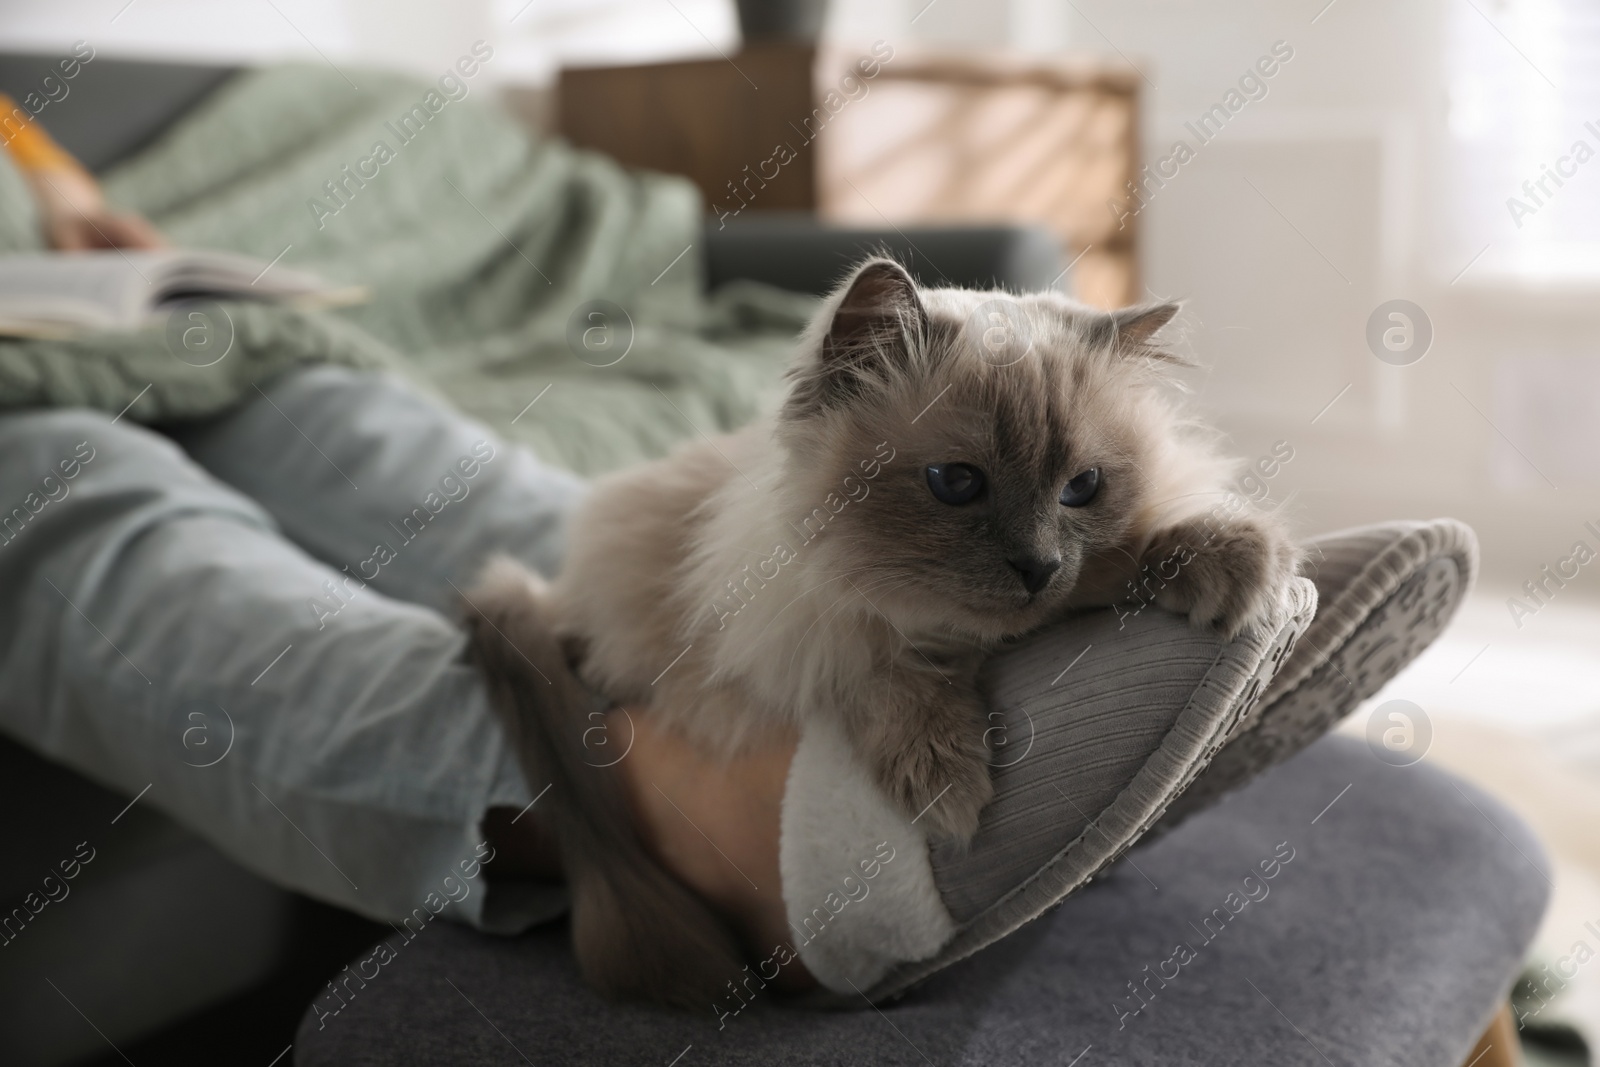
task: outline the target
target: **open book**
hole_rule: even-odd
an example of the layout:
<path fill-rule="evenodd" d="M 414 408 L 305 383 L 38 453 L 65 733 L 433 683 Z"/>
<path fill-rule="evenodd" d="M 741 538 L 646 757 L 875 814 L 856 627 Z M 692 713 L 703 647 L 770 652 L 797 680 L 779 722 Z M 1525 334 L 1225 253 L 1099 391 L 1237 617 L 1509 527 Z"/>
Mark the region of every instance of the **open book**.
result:
<path fill-rule="evenodd" d="M 368 294 L 363 287 L 337 287 L 314 275 L 242 255 L 209 250 L 163 249 L 0 255 L 0 336 L 60 337 L 86 331 L 135 328 L 177 302 L 192 298 L 249 299 L 316 307 L 341 306 L 363 301 Z"/>

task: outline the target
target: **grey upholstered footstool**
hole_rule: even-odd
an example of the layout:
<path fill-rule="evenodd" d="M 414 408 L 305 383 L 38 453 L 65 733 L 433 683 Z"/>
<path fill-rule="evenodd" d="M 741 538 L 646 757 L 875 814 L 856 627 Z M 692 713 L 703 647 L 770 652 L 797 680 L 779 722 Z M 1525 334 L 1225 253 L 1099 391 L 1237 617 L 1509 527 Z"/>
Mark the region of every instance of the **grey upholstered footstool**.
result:
<path fill-rule="evenodd" d="M 759 997 L 737 1014 L 691 1013 L 603 1002 L 580 983 L 562 926 L 508 941 L 441 924 L 430 925 L 351 997 L 338 1015 L 307 1014 L 294 1051 L 298 1067 L 419 1064 L 795 1065 L 824 1064 L 1146 1065 L 1153 1064 L 1460 1067 L 1506 993 L 1545 906 L 1548 884 L 1540 848 L 1512 815 L 1475 789 L 1424 765 L 1396 768 L 1379 761 L 1360 741 L 1325 739 L 1146 848 L 1136 848 L 1120 865 L 1037 922 L 929 980 L 883 1010 L 816 1013 Z"/>

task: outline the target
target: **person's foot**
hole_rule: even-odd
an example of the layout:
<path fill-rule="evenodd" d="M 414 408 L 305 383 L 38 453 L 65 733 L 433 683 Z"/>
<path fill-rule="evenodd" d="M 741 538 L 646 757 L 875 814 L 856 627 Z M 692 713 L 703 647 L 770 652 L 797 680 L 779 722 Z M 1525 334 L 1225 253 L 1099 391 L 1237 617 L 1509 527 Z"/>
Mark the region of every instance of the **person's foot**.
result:
<path fill-rule="evenodd" d="M 727 761 L 709 758 L 682 740 L 654 729 L 649 712 L 640 708 L 610 712 L 607 731 L 614 737 L 634 737 L 629 755 L 619 763 L 644 843 L 659 862 L 715 908 L 736 932 L 747 951 L 759 959 L 773 956 L 777 945 L 790 943 L 779 863 L 780 817 L 789 768 L 796 746 L 792 740 Z M 815 983 L 797 957 L 781 970 L 775 985 L 788 991 L 808 988 Z"/>
<path fill-rule="evenodd" d="M 680 739 L 655 729 L 647 709 L 633 708 L 609 712 L 606 732 L 629 747 L 616 769 L 634 812 L 641 840 L 658 863 L 717 910 L 753 959 L 793 958 L 772 983 L 784 991 L 801 991 L 816 984 L 794 951 L 775 953 L 776 946 L 790 944 L 779 863 L 780 813 L 795 742 L 790 740 L 727 762 L 708 758 Z M 558 881 L 564 876 L 556 838 L 538 817 L 520 818 L 513 808 L 495 808 L 486 813 L 482 828 L 495 853 L 491 877 Z"/>

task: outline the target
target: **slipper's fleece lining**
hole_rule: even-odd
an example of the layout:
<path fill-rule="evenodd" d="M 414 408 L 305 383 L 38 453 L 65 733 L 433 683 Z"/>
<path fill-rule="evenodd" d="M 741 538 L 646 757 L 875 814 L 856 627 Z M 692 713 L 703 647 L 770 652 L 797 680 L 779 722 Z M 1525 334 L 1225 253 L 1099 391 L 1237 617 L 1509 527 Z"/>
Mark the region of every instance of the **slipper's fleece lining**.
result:
<path fill-rule="evenodd" d="M 828 721 L 809 724 L 791 765 L 781 817 L 780 864 L 791 941 L 814 978 L 837 994 L 858 993 L 877 983 L 895 964 L 930 957 L 954 935 L 957 926 L 944 904 L 934 880 L 924 831 L 888 802 L 838 728 Z"/>

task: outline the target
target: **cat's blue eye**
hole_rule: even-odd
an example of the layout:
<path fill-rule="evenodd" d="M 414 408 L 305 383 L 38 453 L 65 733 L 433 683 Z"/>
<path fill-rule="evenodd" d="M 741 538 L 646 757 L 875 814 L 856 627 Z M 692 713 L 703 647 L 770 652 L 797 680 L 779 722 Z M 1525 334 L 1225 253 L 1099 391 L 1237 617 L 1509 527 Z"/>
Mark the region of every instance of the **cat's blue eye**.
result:
<path fill-rule="evenodd" d="M 1063 506 L 1076 508 L 1086 505 L 1096 496 L 1101 484 L 1101 473 L 1099 468 L 1089 468 L 1070 479 L 1063 488 L 1059 500 Z"/>
<path fill-rule="evenodd" d="M 945 463 L 928 466 L 926 470 L 927 483 L 934 497 L 946 505 L 960 505 L 970 502 L 982 492 L 985 484 L 985 476 L 980 469 L 964 463 Z"/>

